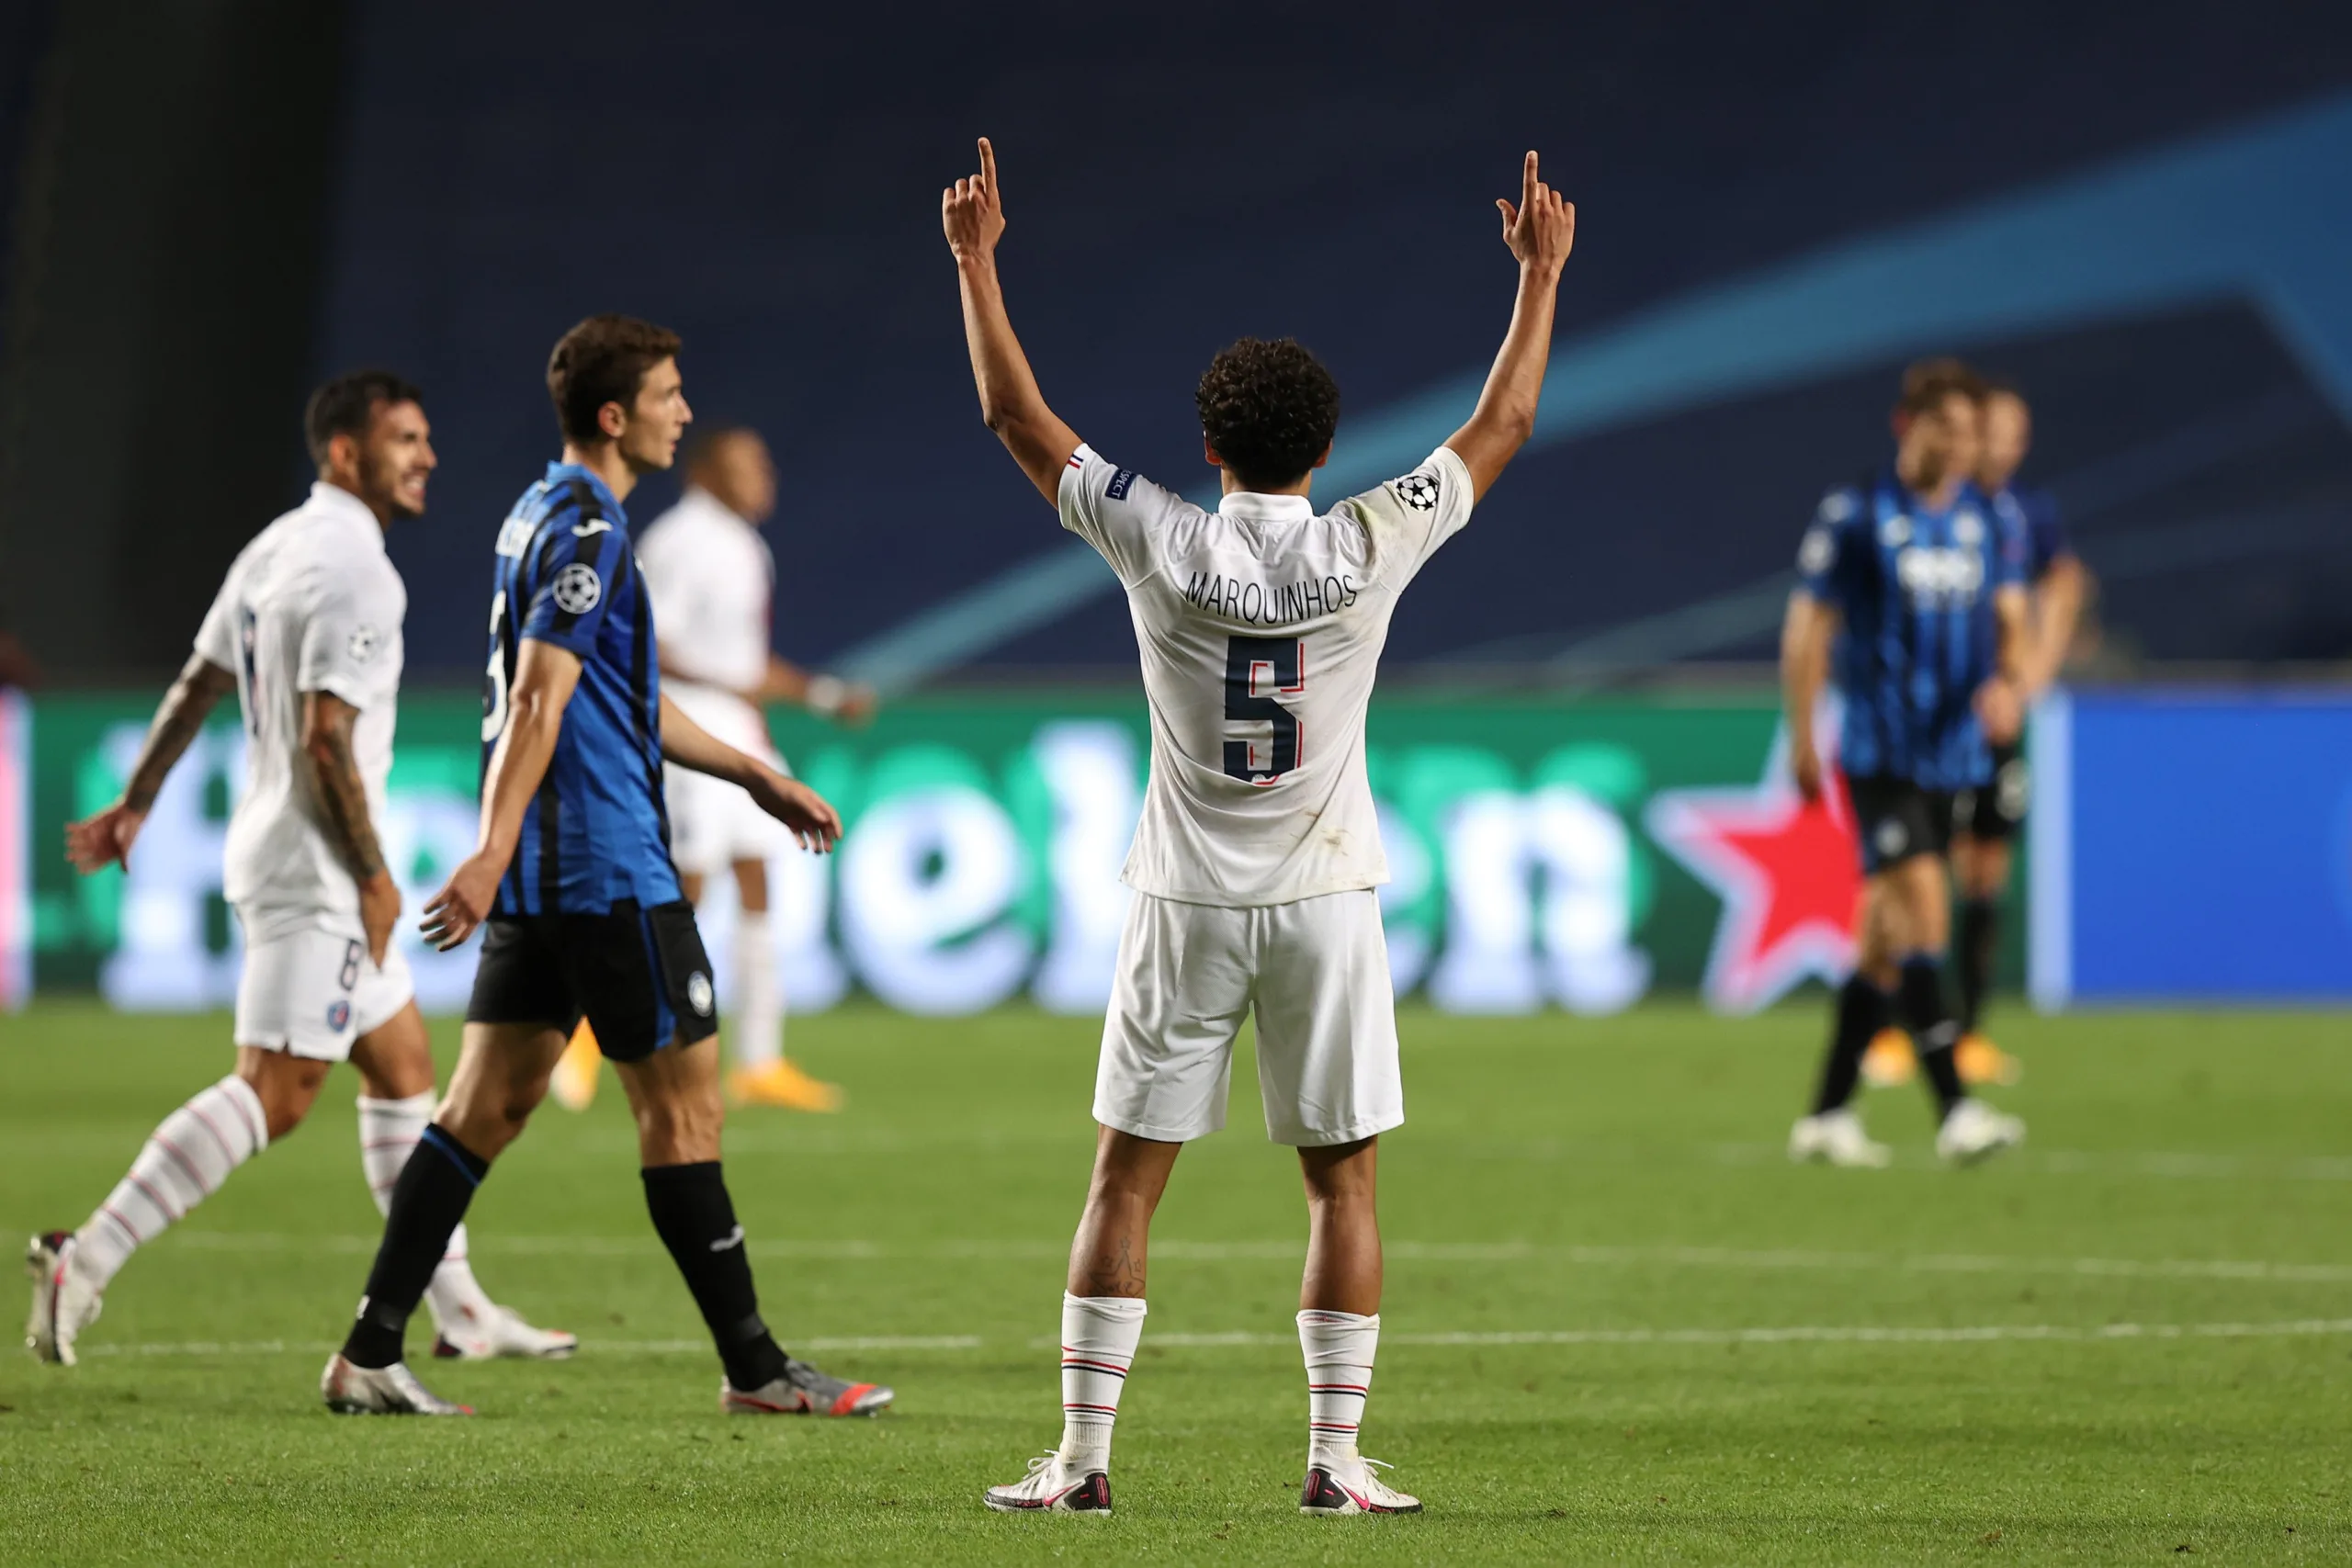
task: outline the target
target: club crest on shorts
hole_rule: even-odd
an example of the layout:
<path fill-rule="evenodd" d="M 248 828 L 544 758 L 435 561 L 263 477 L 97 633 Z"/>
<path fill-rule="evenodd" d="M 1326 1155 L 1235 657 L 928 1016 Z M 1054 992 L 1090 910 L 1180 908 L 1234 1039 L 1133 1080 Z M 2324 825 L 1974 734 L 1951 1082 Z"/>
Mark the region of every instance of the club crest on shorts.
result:
<path fill-rule="evenodd" d="M 697 970 L 689 975 L 685 989 L 687 1000 L 696 1015 L 702 1017 L 710 1017 L 714 1001 L 714 994 L 711 981 L 705 972 Z"/>
<path fill-rule="evenodd" d="M 1396 484 L 1400 498 L 1410 509 L 1428 512 L 1437 505 L 1440 494 L 1439 480 L 1434 475 L 1419 472 L 1403 477 Z"/>
<path fill-rule="evenodd" d="M 326 1013 L 326 1022 L 331 1032 L 340 1032 L 349 1024 L 351 1018 L 351 1006 L 348 1000 L 338 998 L 329 1004 Z"/>
<path fill-rule="evenodd" d="M 1880 823 L 1874 834 L 1875 848 L 1883 858 L 1891 858 L 1902 852 L 1907 843 L 1907 836 L 1904 824 L 1898 820 L 1890 818 Z"/>
<path fill-rule="evenodd" d="M 577 616 L 592 611 L 602 598 L 602 581 L 594 567 L 584 562 L 576 561 L 565 566 L 555 577 L 551 591 L 556 605 L 564 613 Z"/>

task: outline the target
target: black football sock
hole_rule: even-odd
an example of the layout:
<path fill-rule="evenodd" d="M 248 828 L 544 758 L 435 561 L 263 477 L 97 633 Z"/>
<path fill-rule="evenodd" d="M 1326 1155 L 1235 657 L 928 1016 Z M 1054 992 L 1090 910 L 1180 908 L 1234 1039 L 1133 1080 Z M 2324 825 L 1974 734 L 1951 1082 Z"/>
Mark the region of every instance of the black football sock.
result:
<path fill-rule="evenodd" d="M 1889 1014 L 1889 998 L 1884 992 L 1857 971 L 1837 993 L 1832 1035 L 1814 1107 L 1815 1115 L 1840 1109 L 1851 1100 L 1857 1085 L 1862 1059 L 1872 1038 L 1885 1026 Z"/>
<path fill-rule="evenodd" d="M 402 1359 L 405 1325 L 447 1252 L 448 1243 L 490 1166 L 437 1124 L 427 1127 L 401 1171 L 392 1192 L 383 1237 L 370 1271 L 356 1319 L 344 1345 L 343 1357 L 356 1366 L 380 1370 Z"/>
<path fill-rule="evenodd" d="M 1960 1010 L 1959 1016 L 1960 1033 L 1964 1037 L 1977 1032 L 1984 998 L 1991 989 L 1999 941 L 2000 908 L 1996 899 L 1972 898 L 1962 902 L 1959 913 L 1956 946 L 1959 970 Z"/>
<path fill-rule="evenodd" d="M 658 1233 L 672 1254 L 712 1335 L 730 1384 L 740 1392 L 752 1392 L 785 1375 L 786 1357 L 760 1316 L 741 1226 L 737 1222 L 718 1161 L 644 1168 L 641 1172 L 649 1210 Z"/>
<path fill-rule="evenodd" d="M 1945 1114 L 1966 1095 L 1953 1056 L 1959 1028 L 1945 1001 L 1939 963 L 1928 954 L 1916 954 L 1903 962 L 1897 998 L 1905 1023 L 1911 1032 L 1925 1077 L 1939 1104 L 1939 1114 Z"/>

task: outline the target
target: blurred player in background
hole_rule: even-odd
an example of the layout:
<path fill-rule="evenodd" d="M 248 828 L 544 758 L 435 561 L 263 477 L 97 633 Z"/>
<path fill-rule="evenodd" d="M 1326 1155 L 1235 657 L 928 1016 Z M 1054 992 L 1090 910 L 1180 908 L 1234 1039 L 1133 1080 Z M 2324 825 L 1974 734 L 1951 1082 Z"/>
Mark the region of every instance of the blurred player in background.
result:
<path fill-rule="evenodd" d="M 1963 1084 L 2015 1083 L 2022 1066 L 1980 1030 L 1984 1004 L 1994 984 L 2000 942 L 2001 905 L 2011 875 L 2013 842 L 2030 802 L 2030 781 L 2020 737 L 1989 747 L 1987 773 L 1955 796 L 1951 864 L 1959 902 L 1955 948 L 1961 1034 L 1954 1057 Z M 2029 707 L 2058 677 L 2074 640 L 2088 585 L 2087 573 L 2073 550 L 2052 496 L 2047 491 L 2016 485 L 2015 476 L 2031 446 L 2031 412 L 2020 393 L 2007 383 L 1984 378 L 1980 401 L 1981 437 L 1976 488 L 2022 532 L 2031 613 L 2023 696 Z M 1892 1029 L 1881 1032 L 1864 1058 L 1864 1078 L 1887 1088 L 1907 1081 L 1917 1063 L 1908 1034 Z"/>
<path fill-rule="evenodd" d="M 119 1184 L 79 1231 L 35 1237 L 28 1255 L 36 1283 L 28 1341 L 40 1359 L 73 1365 L 78 1334 L 98 1316 L 104 1291 L 129 1257 L 217 1190 L 236 1168 L 301 1124 L 334 1063 L 349 1060 L 360 1070 L 360 1159 L 379 1210 L 434 1112 L 434 1063 L 404 958 L 391 942 L 401 900 L 377 834 L 391 759 L 406 593 L 383 542 L 391 523 L 421 514 L 435 458 L 418 390 L 386 372 L 347 374 L 317 390 L 307 407 L 306 434 L 320 476 L 304 505 L 272 523 L 239 554 L 199 629 L 194 652 L 159 709 L 120 800 L 68 829 L 69 858 L 85 874 L 127 860 L 165 778 L 220 697 L 236 689 L 247 730 L 247 777 L 227 835 L 223 884 L 246 942 L 234 1020 L 236 1070 L 191 1099 L 156 1128 Z M 534 1328 L 488 1299 L 470 1273 L 460 1229 L 428 1261 L 426 1297 L 437 1324 L 436 1355 L 569 1356 L 573 1336 Z"/>
<path fill-rule="evenodd" d="M 2030 802 L 2030 781 L 2020 736 L 1990 748 L 1991 774 L 1979 787 L 1962 793 L 1957 804 L 1952 861 L 1960 902 L 1955 947 L 1959 983 L 1960 1067 L 1969 1081 L 2015 1082 L 2019 1066 L 1982 1032 L 1983 1008 L 1994 983 L 2000 943 L 2000 908 L 2012 874 L 2012 845 Z M 2032 610 L 2024 698 L 2030 704 L 2057 680 L 2075 637 L 2089 579 L 2065 532 L 2055 500 L 2046 490 L 2016 484 L 2016 474 L 2031 447 L 2030 408 L 2014 385 L 1986 381 L 1982 403 L 1983 442 L 1976 471 L 1977 486 L 1999 506 L 2014 509 L 2025 537 L 2025 569 Z"/>
<path fill-rule="evenodd" d="M 1967 1095 L 1952 1055 L 1960 1029 L 1945 998 L 1942 967 L 1951 914 L 1947 867 L 1955 794 L 1989 774 L 1988 741 L 2013 741 L 2023 716 L 2029 637 L 2022 539 L 2013 508 L 1993 506 L 1973 484 L 1980 448 L 1978 382 L 1956 361 L 1928 361 L 1907 370 L 1893 422 L 1898 446 L 1893 467 L 1861 485 L 1830 491 L 1804 538 L 1782 637 L 1782 679 L 1790 758 L 1801 794 L 1815 801 L 1828 785 L 1813 728 L 1816 702 L 1832 665 L 1844 706 L 1838 759 L 1849 788 L 1865 882 L 1855 970 L 1837 995 L 1831 1040 L 1813 1110 L 1792 1128 L 1790 1156 L 1854 1166 L 1885 1165 L 1892 1152 L 1870 1139 L 1851 1105 L 1866 1048 L 1891 1016 L 1907 1027 L 1939 1106 L 1938 1154 L 1953 1164 L 1978 1160 L 2022 1139 L 2023 1124 Z"/>
<path fill-rule="evenodd" d="M 1419 1501 L 1385 1484 L 1356 1448 L 1377 1345 L 1383 1272 L 1375 1204 L 1377 1136 L 1404 1121 L 1393 998 L 1375 887 L 1388 879 L 1364 760 L 1364 715 L 1396 601 L 1432 553 L 1456 532 L 1532 431 L 1575 215 L 1525 157 L 1521 204 L 1499 201 L 1504 241 L 1521 266 L 1512 322 L 1471 420 L 1415 470 L 1317 513 L 1307 494 L 1338 426 L 1339 392 L 1327 370 L 1296 343 L 1244 339 L 1218 355 L 1196 390 L 1207 460 L 1222 471 L 1224 500 L 1211 513 L 1093 452 L 1046 406 L 1009 321 L 994 260 L 1004 220 L 990 144 L 980 141 L 981 172 L 943 193 L 943 225 L 957 264 L 969 354 L 985 420 L 1069 528 L 1102 554 L 1126 591 L 1151 714 L 1152 752 L 1145 805 L 1124 878 L 1134 890 L 1103 1034 L 1093 1113 L 1101 1125 L 1092 1179 L 1070 1256 L 1061 1316 L 1063 1437 L 1021 1480 L 986 1492 L 991 1509 L 1108 1512 L 1112 1427 L 1142 1334 L 1148 1226 L 1182 1144 L 1222 1127 L 1234 1039 L 1253 1010 L 1268 1134 L 1297 1148 L 1309 1202 L 1308 1254 L 1296 1323 L 1307 1371 L 1311 1422 L 1303 1513 L 1417 1513 Z"/>
<path fill-rule="evenodd" d="M 687 487 L 682 500 L 637 536 L 638 558 L 661 630 L 657 653 L 668 696 L 706 732 L 788 774 L 768 735 L 763 708 L 778 701 L 854 724 L 870 718 L 876 705 L 872 691 L 793 665 L 771 651 L 775 558 L 758 527 L 775 510 L 777 477 L 765 442 L 749 428 L 730 428 L 695 436 L 686 446 Z M 789 848 L 789 836 L 740 788 L 672 764 L 664 770 L 674 857 L 686 900 L 699 906 L 707 878 L 730 871 L 738 894 L 729 1090 L 736 1101 L 813 1111 L 839 1110 L 841 1090 L 808 1077 L 783 1055 L 784 1010 L 769 926 L 769 862 Z M 591 1032 L 583 1025 L 559 1066 L 550 1089 L 560 1103 L 578 1111 L 593 1100 L 601 1060 Z"/>
<path fill-rule="evenodd" d="M 835 1379 L 784 1354 L 760 1317 L 744 1238 L 721 1173 L 718 1018 L 707 961 L 670 856 L 661 783 L 664 760 L 729 780 L 815 850 L 831 848 L 840 819 L 813 791 L 707 735 L 661 694 L 651 612 L 621 506 L 643 473 L 668 468 L 689 418 L 672 333 L 629 318 L 600 315 L 579 323 L 554 348 L 547 378 L 564 443 L 561 458 L 525 492 L 499 532 L 486 671 L 480 844 L 425 908 L 425 934 L 446 951 L 487 928 L 451 1091 L 397 1179 L 384 1234 L 350 1333 L 320 1380 L 328 1407 L 348 1414 L 465 1414 L 425 1390 L 402 1363 L 404 1326 L 442 1250 L 495 1158 L 519 1135 L 583 1013 L 623 1081 L 636 1120 L 647 1209 L 711 1330 L 724 1370 L 720 1405 L 729 1412 L 868 1414 L 891 1401 L 889 1389 Z"/>

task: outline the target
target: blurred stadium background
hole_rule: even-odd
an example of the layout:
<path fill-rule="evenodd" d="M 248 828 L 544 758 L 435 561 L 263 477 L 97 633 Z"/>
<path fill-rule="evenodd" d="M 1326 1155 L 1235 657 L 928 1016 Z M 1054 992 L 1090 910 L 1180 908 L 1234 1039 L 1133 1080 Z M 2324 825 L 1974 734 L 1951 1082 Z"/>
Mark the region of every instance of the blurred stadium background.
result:
<path fill-rule="evenodd" d="M 1042 1427 L 1035 1350 L 1086 1142 L 1085 1094 L 1147 749 L 1130 629 L 1108 570 L 1055 526 L 977 421 L 934 197 L 987 131 L 1008 169 L 1007 291 L 1047 393 L 1093 445 L 1172 484 L 1205 491 L 1189 392 L 1213 350 L 1242 333 L 1297 335 L 1332 365 L 1347 400 L 1327 496 L 1417 461 L 1468 409 L 1507 298 L 1490 208 L 1530 145 L 1581 212 L 1538 440 L 1400 608 L 1370 734 L 1396 883 L 1384 896 L 1416 1111 L 1391 1147 L 1392 1327 L 1381 1428 L 1442 1512 L 1399 1556 L 1908 1559 L 2040 1545 L 2087 1560 L 2188 1547 L 2352 1552 L 2343 1495 L 2342 1042 L 2352 942 L 2352 11 L 2282 3 L 1793 6 L 780 7 L 741 3 L 0 0 L 0 1222 L 70 1224 L 223 1048 L 239 955 L 218 863 L 242 743 L 231 715 L 180 765 L 125 875 L 72 876 L 59 827 L 111 798 L 227 561 L 309 483 L 297 416 L 319 378 L 379 361 L 422 383 L 440 458 L 428 515 L 390 536 L 412 601 L 389 841 L 413 911 L 472 838 L 488 553 L 506 505 L 554 449 L 540 368 L 565 325 L 615 309 L 674 325 L 699 419 L 762 430 L 779 462 L 777 649 L 882 689 L 870 728 L 775 713 L 778 744 L 849 819 L 842 854 L 782 863 L 776 936 L 797 1055 L 852 1091 L 844 1118 L 747 1117 L 728 1155 L 777 1317 L 879 1360 L 905 1394 L 889 1423 L 710 1449 L 701 1330 L 641 1234 L 617 1097 L 543 1129 L 482 1199 L 485 1276 L 588 1337 L 592 1369 L 463 1368 L 451 1392 L 544 1419 L 444 1439 L 316 1429 L 309 1383 L 376 1234 L 341 1131 L 300 1138 L 138 1262 L 73 1383 L 0 1368 L 0 1407 L 40 1484 L 0 1490 L 0 1559 L 192 1556 L 449 1558 L 436 1496 L 380 1506 L 378 1443 L 424 1474 L 463 1464 L 484 1560 L 671 1549 L 717 1562 L 759 1553 L 788 1485 L 812 1556 L 981 1539 L 976 1488 Z M 1786 1169 L 1777 1144 L 1818 1053 L 1817 981 L 1847 962 L 1852 855 L 1796 822 L 1777 761 L 1773 644 L 1799 536 L 1823 490 L 1883 463 L 1900 367 L 1955 352 L 2022 385 L 2038 421 L 2027 479 L 2053 490 L 2098 590 L 2066 682 L 2030 726 L 2037 789 L 2008 934 L 1996 1033 L 2027 1060 L 2028 1149 L 1965 1180 L 1930 1171 L 1912 1104 L 1898 1168 L 1877 1178 Z M 1129 1444 L 1174 1551 L 1299 1560 L 1227 1461 L 1292 1465 L 1286 1316 L 1297 1247 L 1284 1177 L 1244 1102 L 1171 1197 L 1152 1306 L 1169 1382 Z M 473 961 L 410 948 L 428 1011 L 456 1009 Z M 187 1472 L 192 1418 L 216 1463 L 281 1489 Z M 725 879 L 704 928 L 726 959 Z M 662 1493 L 631 1468 L 662 1443 Z"/>
<path fill-rule="evenodd" d="M 1398 618 L 1373 739 L 1399 876 L 1388 900 L 1399 974 L 1443 1008 L 1606 1011 L 1663 991 L 1747 1010 L 1838 960 L 1835 888 L 1781 886 L 1817 866 L 1680 791 L 1758 793 L 1774 729 L 1768 661 L 1796 532 L 1821 490 L 1880 462 L 1894 375 L 1914 354 L 1959 351 L 2023 384 L 2039 417 L 2030 479 L 2054 491 L 2100 587 L 2070 693 L 2037 718 L 2041 792 L 2008 970 L 2044 1002 L 2352 998 L 2352 29 L 2323 7 L 2153 6 L 2122 45 L 2098 8 L 1990 4 L 1936 17 L 1855 5 L 1568 17 L 1468 8 L 1435 28 L 1410 8 L 1208 7 L 1183 28 L 1057 6 L 899 24 L 742 6 L 333 5 L 263 0 L 122 8 L 25 0 L 0 12 L 0 616 L 47 682 L 0 719 L 0 981 L 8 999 L 95 988 L 130 1008 L 217 1005 L 235 973 L 215 852 L 239 745 L 231 725 L 178 776 L 132 877 L 76 884 L 52 851 L 60 821 L 106 797 L 225 562 L 307 480 L 294 418 L 305 388 L 333 369 L 380 360 L 425 386 L 443 461 L 429 517 L 392 538 L 413 597 L 395 838 L 414 895 L 469 836 L 485 546 L 509 498 L 550 448 L 537 367 L 565 322 L 617 307 L 678 326 L 700 417 L 765 431 L 783 467 L 776 637 L 788 656 L 876 682 L 894 701 L 864 734 L 780 726 L 787 751 L 864 825 L 835 867 L 797 870 L 780 932 L 797 1010 L 866 989 L 897 1007 L 951 1012 L 1023 995 L 1077 1012 L 1100 1004 L 1143 744 L 1130 634 L 1112 578 L 1010 479 L 972 412 L 931 196 L 983 125 L 1016 171 L 1012 286 L 1044 380 L 1096 445 L 1174 482 L 1202 484 L 1186 393 L 1210 351 L 1240 332 L 1295 333 L 1334 364 L 1348 400 L 1329 490 L 1404 467 L 1458 421 L 1493 334 L 1498 265 L 1482 213 L 1505 148 L 1544 146 L 1585 217 L 1538 444 Z M 1724 891 L 1767 900 L 1756 952 L 1731 953 Z M 424 970 L 430 998 L 457 996 L 464 961 Z M 625 35 L 643 51 L 616 77 L 605 51 Z"/>

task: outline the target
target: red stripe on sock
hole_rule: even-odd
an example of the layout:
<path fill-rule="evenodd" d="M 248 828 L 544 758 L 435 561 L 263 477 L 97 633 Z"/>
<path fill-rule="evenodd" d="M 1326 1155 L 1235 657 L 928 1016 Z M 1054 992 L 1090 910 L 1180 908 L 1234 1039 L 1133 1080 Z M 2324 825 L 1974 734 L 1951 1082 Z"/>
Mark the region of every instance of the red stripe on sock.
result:
<path fill-rule="evenodd" d="M 1364 1394 L 1368 1393 L 1368 1385 L 1324 1384 L 1309 1384 L 1310 1393 L 1334 1393 Z"/>
<path fill-rule="evenodd" d="M 232 1094 L 226 1096 L 236 1108 L 239 1116 L 251 1134 L 255 1147 L 259 1147 L 266 1140 L 266 1125 L 254 1123 L 253 1112 L 247 1110 L 244 1101 Z"/>
<path fill-rule="evenodd" d="M 187 1156 L 159 1132 L 152 1134 L 150 1141 L 165 1149 L 182 1167 L 203 1193 L 209 1195 L 214 1189 L 206 1182 L 201 1173 Z"/>
<path fill-rule="evenodd" d="M 102 1204 L 99 1212 L 118 1224 L 130 1237 L 135 1245 L 144 1245 L 145 1240 L 125 1217 L 107 1204 Z"/>
<path fill-rule="evenodd" d="M 160 1194 L 132 1171 L 126 1173 L 129 1180 L 141 1190 L 156 1208 L 168 1223 L 175 1223 L 185 1217 L 185 1211 L 176 1211 L 163 1200 Z"/>
<path fill-rule="evenodd" d="M 211 1118 L 205 1114 L 192 1099 L 185 1107 L 198 1120 L 220 1149 L 225 1158 L 232 1167 L 238 1163 L 238 1157 L 232 1150 Z"/>
<path fill-rule="evenodd" d="M 1065 1359 L 1060 1365 L 1066 1370 L 1075 1369 L 1104 1373 L 1123 1378 L 1127 1375 L 1129 1370 L 1104 1363 Z"/>
<path fill-rule="evenodd" d="M 1102 1405 L 1065 1402 L 1064 1406 L 1066 1412 L 1074 1411 L 1086 1411 L 1112 1415 L 1115 1416 L 1117 1407 L 1114 1405 Z"/>

